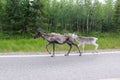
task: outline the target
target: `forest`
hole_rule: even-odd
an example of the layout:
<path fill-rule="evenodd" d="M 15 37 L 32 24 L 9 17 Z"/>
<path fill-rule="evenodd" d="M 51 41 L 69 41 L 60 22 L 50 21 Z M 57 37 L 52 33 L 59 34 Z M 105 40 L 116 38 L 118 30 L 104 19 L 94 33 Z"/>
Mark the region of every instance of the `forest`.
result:
<path fill-rule="evenodd" d="M 46 32 L 62 32 L 60 31 L 67 32 L 77 32 L 82 33 L 101 32 L 119 32 L 120 30 L 120 0 L 105 0 L 105 2 L 104 3 L 99 1 L 100 0 L 0 0 L 0 32 L 5 33 L 33 33 L 37 28 L 41 28 L 42 29 Z"/>
<path fill-rule="evenodd" d="M 33 40 L 33 36 L 36 34 L 36 30 L 39 29 L 46 33 L 54 32 L 61 33 L 75 33 L 79 35 L 90 36 L 94 36 L 100 38 L 98 42 L 101 46 L 100 45 L 100 49 L 113 48 L 120 48 L 120 42 L 119 44 L 120 36 L 120 0 L 104 0 L 104 2 L 101 2 L 101 0 L 0 0 L 0 47 L 0 51 L 4 52 L 9 51 L 39 51 L 44 49 L 40 49 L 35 47 L 37 45 L 33 42 L 36 42 L 38 47 L 40 43 L 42 47 L 43 45 L 47 43 L 40 39 L 40 41 Z M 107 42 L 104 45 L 103 42 Z M 23 50 L 26 48 L 27 48 L 27 50 Z M 42 43 L 39 42 L 41 41 Z M 30 44 L 33 43 L 35 44 Z M 18 47 L 19 44 L 19 49 Z M 24 48 L 23 47 L 24 44 Z"/>

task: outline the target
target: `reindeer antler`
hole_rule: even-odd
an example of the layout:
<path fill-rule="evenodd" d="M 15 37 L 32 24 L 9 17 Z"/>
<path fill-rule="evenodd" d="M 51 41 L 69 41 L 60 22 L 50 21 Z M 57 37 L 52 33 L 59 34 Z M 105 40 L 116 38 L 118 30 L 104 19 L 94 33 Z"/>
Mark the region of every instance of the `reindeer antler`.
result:
<path fill-rule="evenodd" d="M 41 29 L 39 28 L 35 31 L 40 32 L 41 32 Z"/>
<path fill-rule="evenodd" d="M 42 34 L 46 34 L 44 32 L 43 33 L 41 28 L 38 28 L 37 31 L 38 32 Z"/>

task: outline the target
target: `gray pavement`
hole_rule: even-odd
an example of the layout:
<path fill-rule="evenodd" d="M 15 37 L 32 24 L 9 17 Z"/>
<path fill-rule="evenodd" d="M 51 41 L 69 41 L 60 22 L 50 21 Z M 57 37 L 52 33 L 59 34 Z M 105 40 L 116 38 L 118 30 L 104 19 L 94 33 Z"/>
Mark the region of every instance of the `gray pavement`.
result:
<path fill-rule="evenodd" d="M 34 56 L 22 57 L 23 56 L 17 57 L 13 56 L 9 57 L 0 57 L 0 80 L 101 80 L 110 79 L 108 80 L 115 78 L 114 80 L 120 80 L 120 53 L 112 53 L 108 54 L 96 54 L 79 56 L 76 54 L 77 55 L 72 55 L 65 57 L 67 56 L 57 56 L 52 58 L 49 56 L 39 56 L 39 55 Z"/>

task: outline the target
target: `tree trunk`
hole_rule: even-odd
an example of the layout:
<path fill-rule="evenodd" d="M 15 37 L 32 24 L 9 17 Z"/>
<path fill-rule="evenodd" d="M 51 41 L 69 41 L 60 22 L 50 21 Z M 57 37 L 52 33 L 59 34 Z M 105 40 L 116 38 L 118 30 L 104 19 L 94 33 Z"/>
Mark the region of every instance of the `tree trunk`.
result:
<path fill-rule="evenodd" d="M 77 18 L 77 30 L 79 33 L 79 23 Z"/>
<path fill-rule="evenodd" d="M 24 25 L 22 30 L 21 33 L 27 33 L 27 25 Z"/>
<path fill-rule="evenodd" d="M 89 13 L 87 16 L 87 25 L 86 23 L 87 32 L 88 34 L 89 28 Z"/>

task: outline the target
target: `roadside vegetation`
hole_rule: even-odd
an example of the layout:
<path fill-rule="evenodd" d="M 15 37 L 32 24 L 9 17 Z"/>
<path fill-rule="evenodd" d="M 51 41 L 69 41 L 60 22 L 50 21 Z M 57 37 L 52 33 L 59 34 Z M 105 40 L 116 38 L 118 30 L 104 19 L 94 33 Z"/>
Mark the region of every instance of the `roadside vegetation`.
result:
<path fill-rule="evenodd" d="M 98 37 L 98 41 L 97 42 L 99 45 L 99 49 L 120 49 L 120 0 L 105 0 L 104 3 L 99 0 L 0 0 L 0 52 L 41 52 L 46 51 L 45 46 L 48 43 L 42 39 L 33 39 L 33 37 L 36 33 L 36 30 L 39 29 L 46 33 L 54 32 L 61 33 L 74 33 L 74 32 L 80 36 L 91 36 Z M 68 50 L 69 47 L 66 45 L 58 45 L 56 49 L 59 51 Z M 84 49 L 89 50 L 94 49 L 94 46 L 88 45 L 84 47 L 86 48 Z M 72 50 L 76 50 L 75 48 Z M 48 47 L 51 48 L 51 47 L 52 46 Z"/>
<path fill-rule="evenodd" d="M 13 38 L 6 39 L 1 39 L 0 42 L 0 52 L 47 52 L 45 46 L 47 43 L 48 42 L 42 39 L 43 38 L 33 39 L 33 36 L 29 37 L 31 36 L 27 37 L 29 36 L 24 36 L 24 39 L 23 36 L 18 36 L 20 37 L 16 36 L 18 37 L 10 36 Z M 116 33 L 93 33 L 95 34 L 91 34 L 87 36 L 93 36 L 98 37 L 98 41 L 96 42 L 100 45 L 99 46 L 98 50 L 105 49 L 120 49 L 120 36 L 119 36 L 120 34 Z M 56 50 L 59 51 L 67 51 L 69 48 L 69 46 L 65 44 L 66 45 L 57 45 Z M 94 46 L 90 45 L 85 45 L 85 50 L 93 50 L 94 48 Z M 52 45 L 48 47 L 50 48 L 49 49 L 53 50 L 52 49 Z M 77 50 L 74 46 L 73 50 Z M 79 48 L 82 50 L 82 47 Z M 6 37 L 8 38 L 8 36 Z"/>

